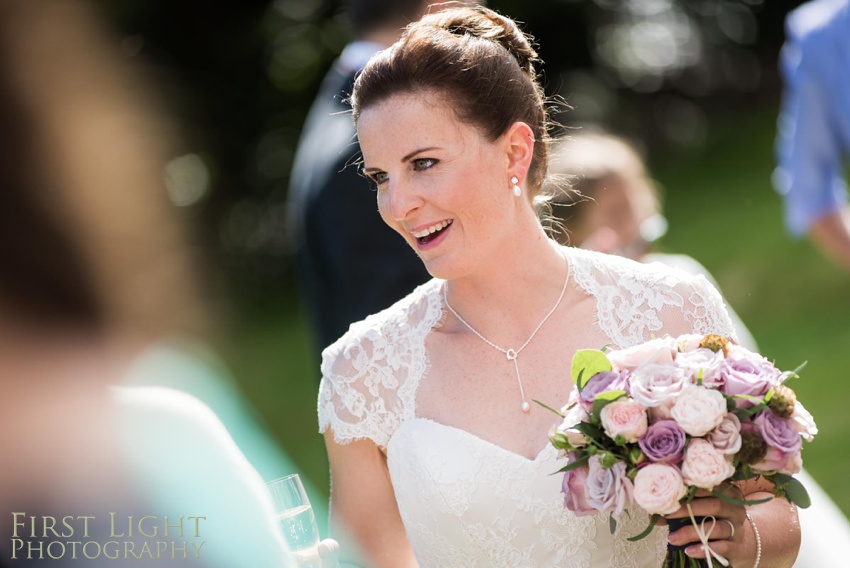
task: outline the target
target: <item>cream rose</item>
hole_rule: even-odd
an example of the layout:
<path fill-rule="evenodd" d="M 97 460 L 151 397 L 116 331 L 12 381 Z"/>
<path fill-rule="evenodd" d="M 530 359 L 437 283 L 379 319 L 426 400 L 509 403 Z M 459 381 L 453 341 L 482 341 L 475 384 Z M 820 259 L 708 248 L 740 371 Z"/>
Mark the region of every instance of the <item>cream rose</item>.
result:
<path fill-rule="evenodd" d="M 606 434 L 613 439 L 620 435 L 629 443 L 636 442 L 646 431 L 648 427 L 647 415 L 645 409 L 638 403 L 633 400 L 624 398 L 615 401 L 605 406 L 600 413 L 600 418 Z"/>
<path fill-rule="evenodd" d="M 575 404 L 567 409 L 562 423 L 558 430 L 562 432 L 566 437 L 569 443 L 575 448 L 580 448 L 587 444 L 588 440 L 585 435 L 575 428 L 576 425 L 587 419 L 588 415 L 587 411 L 579 404 Z"/>
<path fill-rule="evenodd" d="M 679 501 L 686 493 L 686 487 L 683 482 L 683 478 L 678 469 L 674 466 L 659 463 L 649 465 L 639 469 L 634 481 L 633 497 L 636 503 L 650 514 L 668 515 L 679 509 L 680 505 Z"/>
<path fill-rule="evenodd" d="M 671 411 L 672 416 L 687 434 L 696 437 L 702 437 L 719 425 L 727 412 L 726 400 L 720 392 L 716 390 L 691 385 L 687 388 L 677 397 L 676 402 Z"/>
<path fill-rule="evenodd" d="M 812 415 L 807 411 L 799 401 L 795 401 L 794 410 L 791 418 L 795 428 L 800 434 L 804 440 L 810 443 L 818 432 L 818 429 Z"/>
<path fill-rule="evenodd" d="M 682 476 L 686 484 L 709 490 L 720 484 L 735 473 L 735 467 L 727 460 L 725 455 L 716 450 L 708 440 L 698 438 L 691 440 L 685 452 L 685 456 L 682 466 Z"/>

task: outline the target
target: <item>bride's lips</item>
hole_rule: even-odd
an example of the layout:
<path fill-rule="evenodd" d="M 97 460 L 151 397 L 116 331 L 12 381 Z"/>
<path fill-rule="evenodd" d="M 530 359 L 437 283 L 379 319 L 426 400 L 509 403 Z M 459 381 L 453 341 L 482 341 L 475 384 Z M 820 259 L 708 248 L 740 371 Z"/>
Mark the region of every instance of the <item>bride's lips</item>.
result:
<path fill-rule="evenodd" d="M 453 219 L 447 219 L 442 221 L 423 226 L 416 230 L 410 232 L 414 239 L 418 250 L 423 251 L 431 249 L 439 245 L 439 244 L 450 230 L 453 223 Z"/>

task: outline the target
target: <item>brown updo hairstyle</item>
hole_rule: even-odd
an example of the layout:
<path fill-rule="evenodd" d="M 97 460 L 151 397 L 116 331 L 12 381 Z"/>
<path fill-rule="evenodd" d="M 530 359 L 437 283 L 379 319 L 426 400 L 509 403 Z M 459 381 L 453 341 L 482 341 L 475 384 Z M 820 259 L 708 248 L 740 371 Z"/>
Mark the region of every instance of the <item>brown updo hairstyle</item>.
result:
<path fill-rule="evenodd" d="M 398 94 L 425 91 L 434 91 L 448 101 L 461 121 L 475 126 L 491 141 L 496 140 L 516 121 L 524 122 L 532 129 L 535 141 L 534 152 L 528 174 L 528 191 L 533 198 L 543 185 L 548 165 L 548 122 L 543 91 L 538 81 L 535 67 L 540 61 L 527 36 L 509 19 L 481 5 L 446 9 L 426 16 L 408 26 L 399 41 L 370 60 L 357 79 L 350 99 L 356 124 L 363 110 Z"/>

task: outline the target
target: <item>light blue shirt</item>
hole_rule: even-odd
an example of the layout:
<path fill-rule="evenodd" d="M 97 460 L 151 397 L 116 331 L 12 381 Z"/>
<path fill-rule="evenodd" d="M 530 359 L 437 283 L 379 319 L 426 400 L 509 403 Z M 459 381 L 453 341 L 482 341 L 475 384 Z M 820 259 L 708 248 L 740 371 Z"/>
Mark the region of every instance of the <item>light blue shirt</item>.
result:
<path fill-rule="evenodd" d="M 847 187 L 843 174 L 842 159 L 850 156 L 850 0 L 813 0 L 792 11 L 786 20 L 786 42 L 782 50 L 780 64 L 785 84 L 781 112 L 778 123 L 777 152 L 778 166 L 774 174 L 774 185 L 785 201 L 785 223 L 794 236 L 803 236 L 815 221 L 826 215 L 840 210 L 847 201 Z"/>

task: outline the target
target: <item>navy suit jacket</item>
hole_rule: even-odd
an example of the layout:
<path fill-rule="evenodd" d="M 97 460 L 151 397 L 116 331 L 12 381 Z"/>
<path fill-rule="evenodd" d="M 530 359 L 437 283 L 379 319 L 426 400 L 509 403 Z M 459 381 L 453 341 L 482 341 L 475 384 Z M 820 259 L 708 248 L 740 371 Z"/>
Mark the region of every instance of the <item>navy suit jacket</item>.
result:
<path fill-rule="evenodd" d="M 290 203 L 302 290 L 320 348 L 324 348 L 343 334 L 350 325 L 393 304 L 429 278 L 422 262 L 402 237 L 384 223 L 378 212 L 376 195 L 371 183 L 359 171 L 360 151 L 346 98 L 350 94 L 356 73 L 344 69 L 338 60 L 328 73 L 306 121 L 297 152 L 290 185 Z"/>

